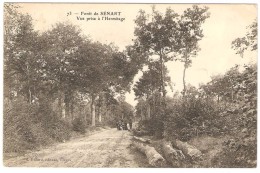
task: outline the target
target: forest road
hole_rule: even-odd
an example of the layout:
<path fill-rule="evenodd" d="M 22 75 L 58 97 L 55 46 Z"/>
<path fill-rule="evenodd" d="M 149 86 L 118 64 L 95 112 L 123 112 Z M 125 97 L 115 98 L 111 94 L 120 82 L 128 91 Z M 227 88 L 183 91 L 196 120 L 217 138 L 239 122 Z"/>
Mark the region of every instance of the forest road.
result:
<path fill-rule="evenodd" d="M 131 148 L 131 143 L 132 137 L 130 131 L 120 131 L 114 128 L 113 128 L 85 137 L 74 139 L 65 143 L 61 143 L 39 151 L 29 153 L 19 157 L 11 158 L 7 160 L 4 160 L 4 165 L 10 167 L 85 167 L 128 167 L 148 167 L 148 163 L 143 155 Z"/>

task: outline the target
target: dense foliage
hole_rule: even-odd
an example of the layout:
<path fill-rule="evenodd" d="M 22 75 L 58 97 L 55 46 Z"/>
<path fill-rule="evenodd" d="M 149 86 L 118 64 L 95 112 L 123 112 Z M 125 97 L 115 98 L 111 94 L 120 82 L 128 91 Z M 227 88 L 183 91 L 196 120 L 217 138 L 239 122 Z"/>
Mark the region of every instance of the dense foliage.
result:
<path fill-rule="evenodd" d="M 137 100 L 145 100 L 145 104 L 141 103 L 137 106 L 137 112 L 141 112 L 141 118 L 143 119 L 147 117 L 149 120 L 151 116 L 153 121 L 159 128 L 155 132 L 159 134 L 155 135 L 162 137 L 163 129 L 163 123 L 166 119 L 166 89 L 167 85 L 172 88 L 170 78 L 167 74 L 168 71 L 166 67 L 165 63 L 169 61 L 179 61 L 184 62 L 185 69 L 183 73 L 183 77 L 184 89 L 183 94 L 185 95 L 186 88 L 185 79 L 185 71 L 191 64 L 191 58 L 197 55 L 199 49 L 198 42 L 204 37 L 201 27 L 202 25 L 209 16 L 208 7 L 200 7 L 194 4 L 192 8 L 188 8 L 181 14 L 176 13 L 173 9 L 167 8 L 164 14 L 161 13 L 155 9 L 154 5 L 151 14 L 146 14 L 145 10 L 140 10 L 138 15 L 135 21 L 136 25 L 135 32 L 136 39 L 133 41 L 137 51 L 144 55 L 145 62 L 143 63 L 148 66 L 148 70 L 144 72 L 142 77 L 135 85 L 134 89 Z M 147 108 L 147 116 L 143 115 L 143 110 L 144 104 Z"/>
<path fill-rule="evenodd" d="M 171 31 L 175 32 L 173 42 L 168 41 L 167 38 L 171 38 L 170 32 L 166 39 L 165 37 L 159 35 L 153 36 L 153 32 L 157 31 L 156 29 L 163 30 L 164 20 L 178 19 L 178 15 L 169 9 L 164 16 L 153 10 L 153 15 L 155 19 L 150 22 L 145 16 L 145 12 L 141 11 L 137 21 L 137 25 L 136 34 L 141 45 L 141 48 L 153 54 L 160 50 L 172 52 L 171 56 L 165 55 L 163 61 L 157 63 L 165 62 L 172 59 L 184 62 L 183 85 L 183 91 L 180 93 L 176 92 L 173 97 L 165 97 L 165 107 L 161 104 L 162 96 L 166 95 L 161 91 L 167 84 L 165 80 L 167 76 L 166 66 L 162 66 L 154 72 L 150 62 L 155 67 L 154 59 L 146 62 L 148 69 L 135 85 L 134 90 L 138 102 L 136 106 L 136 114 L 140 119 L 138 129 L 149 133 L 145 133 L 173 141 L 177 139 L 184 141 L 190 141 L 209 137 L 222 139 L 225 141 L 218 148 L 218 152 L 213 156 L 211 166 L 220 167 L 256 167 L 256 161 L 257 103 L 257 69 L 256 64 L 252 63 L 243 66 L 235 65 L 223 74 L 212 76 L 210 81 L 206 84 L 202 84 L 197 88 L 190 85 L 186 86 L 185 75 L 185 71 L 192 63 L 191 57 L 196 56 L 199 50 L 198 43 L 203 37 L 202 31 L 200 27 L 203 22 L 210 16 L 206 13 L 208 8 L 200 8 L 195 6 L 191 9 L 187 9 L 178 22 L 181 28 L 179 36 L 177 24 Z M 252 25 L 248 26 L 248 31 L 245 37 L 235 39 L 231 44 L 233 49 L 244 58 L 244 51 L 257 51 L 257 24 L 255 20 Z M 194 26 L 190 22 L 195 21 L 194 17 L 199 20 L 196 26 L 184 28 L 186 26 Z M 198 36 L 189 36 L 194 31 Z M 164 45 L 160 44 L 161 39 L 164 40 Z M 182 44 L 175 44 L 179 41 Z M 169 78 L 168 83 L 171 83 Z"/>
<path fill-rule="evenodd" d="M 51 110 L 49 106 L 43 105 L 31 105 L 24 101 L 23 99 L 19 98 L 12 102 L 12 104 L 5 103 L 4 122 L 4 152 L 22 152 L 25 150 L 32 149 L 52 143 L 56 141 L 62 142 L 68 140 L 71 135 L 70 125 L 66 122 L 61 120 L 53 110 Z"/>
<path fill-rule="evenodd" d="M 4 84 L 4 135 L 5 133 L 4 148 L 5 152 L 20 151 L 33 148 L 50 143 L 52 141 L 63 141 L 69 139 L 72 130 L 82 133 L 84 133 L 88 127 L 93 126 L 114 125 L 116 120 L 120 117 L 128 119 L 132 116 L 132 107 L 118 98 L 129 90 L 135 75 L 140 67 L 137 64 L 138 57 L 133 56 L 130 48 L 123 52 L 118 50 L 114 44 L 104 44 L 92 41 L 91 39 L 83 35 L 79 27 L 68 23 L 56 23 L 51 29 L 41 32 L 34 30 L 33 22 L 31 16 L 19 12 L 19 6 L 7 2 L 4 6 Z"/>

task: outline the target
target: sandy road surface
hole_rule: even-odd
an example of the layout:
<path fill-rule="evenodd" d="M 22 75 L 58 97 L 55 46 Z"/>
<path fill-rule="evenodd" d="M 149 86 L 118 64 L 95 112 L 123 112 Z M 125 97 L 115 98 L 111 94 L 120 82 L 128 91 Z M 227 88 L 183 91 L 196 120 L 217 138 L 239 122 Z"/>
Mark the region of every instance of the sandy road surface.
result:
<path fill-rule="evenodd" d="M 130 132 L 126 131 L 119 131 L 116 129 L 109 129 L 90 136 L 72 140 L 67 142 L 56 145 L 40 151 L 30 153 L 23 156 L 18 157 L 9 159 L 4 161 L 4 166 L 19 167 L 146 167 L 148 166 L 143 156 L 136 152 L 130 147 L 131 141 L 131 137 Z"/>

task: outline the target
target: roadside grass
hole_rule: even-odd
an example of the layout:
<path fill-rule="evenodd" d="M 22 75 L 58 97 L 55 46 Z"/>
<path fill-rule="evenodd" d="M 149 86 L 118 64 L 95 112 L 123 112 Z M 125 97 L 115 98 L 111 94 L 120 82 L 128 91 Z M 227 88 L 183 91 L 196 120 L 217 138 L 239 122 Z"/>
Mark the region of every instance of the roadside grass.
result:
<path fill-rule="evenodd" d="M 196 163 L 198 167 L 206 168 L 215 167 L 215 166 L 212 162 L 212 158 L 213 160 L 215 156 L 223 150 L 223 145 L 222 145 L 225 140 L 229 138 L 228 136 L 210 137 L 212 136 L 202 136 L 198 137 L 195 137 L 191 139 L 188 143 L 194 146 L 198 149 L 203 153 L 203 159 L 197 163 Z"/>

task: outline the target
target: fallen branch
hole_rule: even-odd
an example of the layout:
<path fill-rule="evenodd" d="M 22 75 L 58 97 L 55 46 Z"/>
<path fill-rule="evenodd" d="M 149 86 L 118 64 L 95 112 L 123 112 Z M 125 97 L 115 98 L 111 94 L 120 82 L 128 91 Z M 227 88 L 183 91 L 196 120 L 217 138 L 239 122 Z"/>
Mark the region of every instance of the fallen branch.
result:
<path fill-rule="evenodd" d="M 151 141 L 149 140 L 151 139 L 147 139 L 139 137 L 134 136 L 133 138 L 138 141 L 145 143 L 150 144 Z"/>
<path fill-rule="evenodd" d="M 185 157 L 182 152 L 181 150 L 174 149 L 171 144 L 171 143 L 167 141 L 163 141 L 162 144 L 162 150 L 164 157 L 168 162 L 172 164 L 173 167 L 181 167 L 182 163 L 182 162 L 185 158 Z"/>
<path fill-rule="evenodd" d="M 177 140 L 174 142 L 174 146 L 181 150 L 182 150 L 182 152 L 193 160 L 197 160 L 202 158 L 202 154 L 200 150 L 199 150 L 195 147 L 191 145 L 186 142 L 183 142 L 179 140 Z"/>
<path fill-rule="evenodd" d="M 154 167 L 162 167 L 166 164 L 165 160 L 154 148 L 147 145 L 141 144 L 143 143 L 133 142 L 133 145 L 136 149 L 145 154 L 147 158 L 150 165 Z"/>

